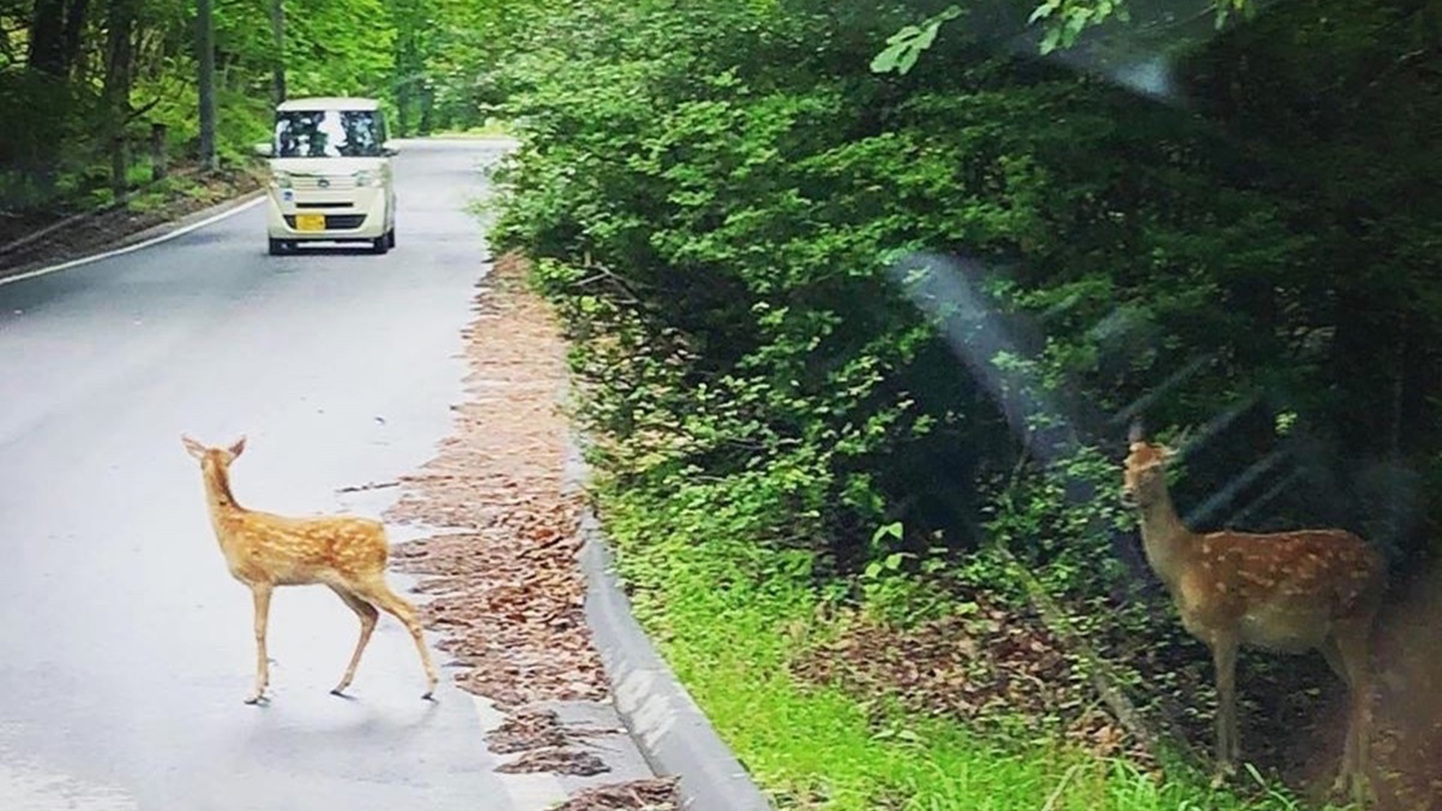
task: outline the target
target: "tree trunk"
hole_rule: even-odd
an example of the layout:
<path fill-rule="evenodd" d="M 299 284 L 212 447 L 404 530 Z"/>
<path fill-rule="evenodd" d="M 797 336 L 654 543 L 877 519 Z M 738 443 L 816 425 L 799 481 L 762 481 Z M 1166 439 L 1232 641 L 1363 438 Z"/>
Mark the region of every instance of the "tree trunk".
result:
<path fill-rule="evenodd" d="M 197 38 L 199 73 L 198 78 L 199 112 L 199 159 L 202 171 L 209 172 L 217 169 L 216 138 L 215 66 L 213 38 L 212 0 L 197 0 Z"/>
<path fill-rule="evenodd" d="M 84 28 L 88 4 L 88 0 L 70 0 L 65 13 L 62 52 L 63 65 L 67 74 L 79 64 L 83 40 Z"/>
<path fill-rule="evenodd" d="M 58 78 L 66 75 L 64 40 L 65 6 L 64 0 L 36 0 L 30 26 L 27 64 L 32 69 Z"/>
<path fill-rule="evenodd" d="M 111 0 L 107 21 L 106 74 L 103 93 L 104 111 L 111 162 L 111 184 L 115 202 L 122 205 L 128 201 L 128 182 L 129 154 L 126 127 L 131 115 L 129 100 L 133 67 L 133 31 L 139 0 Z"/>
<path fill-rule="evenodd" d="M 397 111 L 396 130 L 399 135 L 406 136 L 411 135 L 410 122 L 410 112 L 411 104 L 410 83 L 403 77 L 396 87 L 396 101 Z"/>
<path fill-rule="evenodd" d="M 285 21 L 284 0 L 272 0 L 271 7 L 271 24 L 275 59 L 273 71 L 273 98 L 274 104 L 278 105 L 287 98 L 286 77 L 286 64 L 284 26 Z"/>
<path fill-rule="evenodd" d="M 165 179 L 168 174 L 168 159 L 166 147 L 167 126 L 162 123 L 152 123 L 150 134 L 151 172 L 152 181 L 158 182 Z"/>

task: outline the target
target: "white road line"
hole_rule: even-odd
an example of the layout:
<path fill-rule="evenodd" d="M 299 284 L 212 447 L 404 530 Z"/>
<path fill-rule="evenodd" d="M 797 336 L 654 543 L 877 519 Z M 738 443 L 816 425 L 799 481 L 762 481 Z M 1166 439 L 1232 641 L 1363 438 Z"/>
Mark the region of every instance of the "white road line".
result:
<path fill-rule="evenodd" d="M 0 279 L 0 286 L 34 278 L 136 251 L 182 236 L 251 208 L 263 202 L 266 198 L 262 195 L 254 199 L 201 220 L 141 242 L 97 254 L 78 258 L 59 264 Z"/>

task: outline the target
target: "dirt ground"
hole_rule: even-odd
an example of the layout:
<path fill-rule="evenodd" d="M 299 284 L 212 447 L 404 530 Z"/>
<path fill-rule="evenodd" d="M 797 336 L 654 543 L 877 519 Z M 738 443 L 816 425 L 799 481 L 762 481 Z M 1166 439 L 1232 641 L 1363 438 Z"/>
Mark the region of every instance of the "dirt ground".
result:
<path fill-rule="evenodd" d="M 163 199 L 147 197 L 143 208 L 121 209 L 85 214 L 62 211 L 48 211 L 17 213 L 0 209 L 0 278 L 99 252 L 126 238 L 260 188 L 259 174 L 250 170 L 221 171 L 202 183 L 185 183 L 185 191 L 171 194 Z M 194 174 L 192 170 L 181 169 L 176 175 Z"/>
<path fill-rule="evenodd" d="M 463 335 L 470 372 L 465 381 L 467 401 L 453 406 L 454 428 L 437 455 L 417 473 L 402 480 L 403 495 L 386 516 L 394 522 L 418 524 L 435 532 L 428 537 L 396 546 L 395 567 L 419 576 L 418 590 L 432 596 L 423 609 L 423 621 L 444 636 L 440 645 L 461 667 L 456 683 L 466 690 L 489 699 L 510 718 L 486 743 L 496 754 L 523 754 L 505 768 L 512 771 L 545 771 L 588 776 L 606 768 L 589 753 L 569 747 L 591 732 L 562 726 L 554 715 L 531 706 L 549 700 L 603 700 L 609 697 L 607 680 L 583 616 L 585 581 L 577 563 L 579 503 L 567 495 L 563 472 L 570 427 L 560 407 L 567 385 L 565 345 L 546 305 L 525 286 L 526 265 L 508 255 L 481 281 L 475 300 L 475 319 Z M 664 779 L 606 785 L 576 794 L 562 807 L 568 811 L 679 810 L 674 784 Z"/>

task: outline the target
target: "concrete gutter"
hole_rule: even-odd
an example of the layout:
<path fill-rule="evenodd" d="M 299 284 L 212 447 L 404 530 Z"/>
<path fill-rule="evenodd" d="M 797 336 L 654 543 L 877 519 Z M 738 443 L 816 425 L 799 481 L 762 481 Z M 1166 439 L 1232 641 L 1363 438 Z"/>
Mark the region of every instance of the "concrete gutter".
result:
<path fill-rule="evenodd" d="M 579 559 L 587 580 L 586 616 L 609 679 L 616 708 L 649 765 L 658 776 L 678 777 L 683 806 L 690 811 L 770 811 L 772 806 L 655 649 L 632 614 L 630 604 L 614 572 L 613 559 L 598 518 L 587 508 L 582 515 L 580 531 L 584 543 Z"/>

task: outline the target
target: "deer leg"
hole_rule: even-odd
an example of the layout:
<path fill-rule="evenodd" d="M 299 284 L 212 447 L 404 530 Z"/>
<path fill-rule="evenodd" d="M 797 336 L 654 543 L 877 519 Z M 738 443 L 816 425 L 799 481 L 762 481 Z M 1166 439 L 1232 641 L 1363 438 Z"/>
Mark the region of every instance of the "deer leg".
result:
<path fill-rule="evenodd" d="M 1239 735 L 1237 725 L 1235 680 L 1238 646 L 1237 640 L 1228 636 L 1218 635 L 1210 645 L 1213 655 L 1218 703 L 1215 722 L 1216 768 L 1213 784 L 1220 785 L 1235 772 L 1239 751 Z"/>
<path fill-rule="evenodd" d="M 340 696 L 353 680 L 357 667 L 377 622 L 379 612 L 374 606 L 340 587 L 333 585 L 329 587 L 357 614 L 361 624 L 360 634 L 356 647 L 341 681 L 330 693 Z"/>
<path fill-rule="evenodd" d="M 252 587 L 254 608 L 254 630 L 257 654 L 255 687 L 252 693 L 246 700 L 246 704 L 256 704 L 261 700 L 268 685 L 268 659 L 266 647 L 266 634 L 272 587 L 268 584 L 260 584 Z"/>
<path fill-rule="evenodd" d="M 1328 639 L 1319 647 L 1330 668 L 1346 685 L 1348 692 L 1348 718 L 1343 750 L 1340 766 L 1332 788 L 1333 792 L 1339 792 L 1344 788 L 1353 767 L 1355 752 L 1355 735 L 1356 727 L 1355 708 L 1356 688 L 1352 675 L 1348 670 L 1345 660 L 1335 636 Z"/>
<path fill-rule="evenodd" d="M 422 628 L 417 619 L 414 607 L 391 590 L 381 577 L 377 576 L 369 581 L 358 585 L 354 593 L 394 616 L 403 623 L 413 638 L 426 674 L 428 688 L 422 697 L 427 700 L 432 697 L 438 681 L 438 676 L 432 662 L 422 634 Z"/>
<path fill-rule="evenodd" d="M 1369 642 L 1370 623 L 1355 623 L 1340 628 L 1324 647 L 1334 651 L 1349 690 L 1349 710 L 1348 725 L 1341 765 L 1333 787 L 1334 792 L 1349 790 L 1357 805 L 1365 805 L 1369 799 L 1373 799 L 1365 768 L 1369 761 L 1371 677 Z"/>

